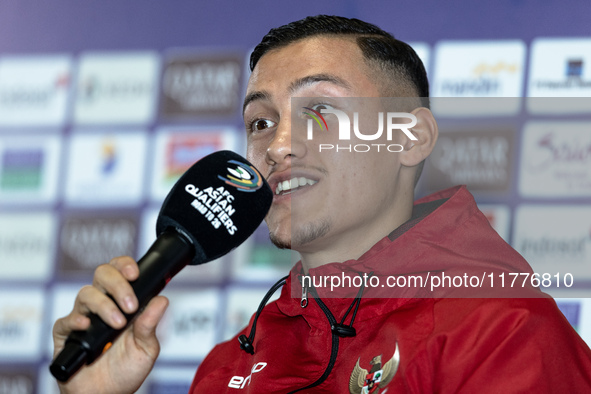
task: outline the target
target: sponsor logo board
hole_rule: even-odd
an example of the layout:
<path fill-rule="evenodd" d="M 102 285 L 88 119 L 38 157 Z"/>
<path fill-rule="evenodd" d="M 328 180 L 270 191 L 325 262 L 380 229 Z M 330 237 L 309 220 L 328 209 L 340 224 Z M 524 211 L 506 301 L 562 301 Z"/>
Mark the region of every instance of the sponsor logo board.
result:
<path fill-rule="evenodd" d="M 154 117 L 157 92 L 157 78 L 159 70 L 159 55 L 154 52 L 124 52 L 120 53 L 86 53 L 81 55 L 76 85 L 76 93 L 74 105 L 74 123 L 79 124 L 144 124 L 150 122 Z"/>
<path fill-rule="evenodd" d="M 505 193 L 509 191 L 511 184 L 513 166 L 514 130 L 498 128 L 484 128 L 480 126 L 475 126 L 475 131 L 461 131 L 441 132 L 434 150 L 429 158 L 425 163 L 425 172 L 422 176 L 425 187 L 429 190 L 438 190 L 461 184 L 466 184 L 471 192 Z"/>
<path fill-rule="evenodd" d="M 232 116 L 240 110 L 241 98 L 241 83 L 242 57 L 237 54 L 213 54 L 208 56 L 200 54 L 180 54 L 169 57 L 164 67 L 162 82 L 161 116 L 168 119 L 181 119 L 215 115 L 220 116 Z"/>
<path fill-rule="evenodd" d="M 560 197 L 564 198 L 581 197 L 591 197 L 591 122 L 569 122 L 546 121 L 527 123 L 524 128 L 520 168 L 520 177 L 519 186 L 520 194 L 526 197 Z"/>
<path fill-rule="evenodd" d="M 522 95 L 526 47 L 524 42 L 517 40 L 507 40 L 505 41 L 443 41 L 438 44 L 435 50 L 435 67 L 432 86 L 432 97 L 521 97 Z M 471 116 L 475 114 L 488 115 L 500 115 L 517 113 L 520 108 L 520 100 L 509 100 L 500 102 L 494 106 L 488 105 L 486 101 L 475 101 L 471 107 L 471 111 L 458 109 L 457 116 Z M 449 115 L 454 107 L 449 108 L 445 106 L 448 102 L 440 100 L 433 103 L 433 109 L 435 114 L 444 113 Z"/>
<path fill-rule="evenodd" d="M 44 211 L 37 212 L 17 213 L 0 213 L 0 263 L 0 280 L 32 280 L 41 281 L 46 280 L 50 277 L 53 266 L 54 244 L 54 237 L 56 225 L 56 217 L 52 212 Z"/>
<path fill-rule="evenodd" d="M 531 50 L 528 92 L 528 97 L 591 97 L 591 38 L 541 38 L 533 41 Z M 528 104 L 529 110 L 536 113 L 556 112 L 556 105 L 552 105 L 553 101 L 531 100 Z M 589 112 L 588 100 L 581 100 L 581 107 L 559 108 L 559 110 L 574 112 L 582 111 Z"/>
<path fill-rule="evenodd" d="M 559 206 L 555 205 L 521 205 L 516 210 L 513 240 L 513 246 L 530 264 L 535 272 L 571 274 L 575 284 L 580 280 L 591 280 L 591 207 L 584 205 Z"/>
<path fill-rule="evenodd" d="M 151 193 L 154 201 L 163 201 L 167 194 L 181 175 L 197 161 L 207 155 L 216 151 L 223 150 L 237 151 L 238 139 L 235 129 L 222 127 L 218 128 L 165 128 L 158 131 L 154 141 L 155 153 Z"/>
<path fill-rule="evenodd" d="M 193 288 L 186 290 L 174 289 L 170 286 L 161 293 L 170 299 L 170 305 L 157 329 L 157 333 L 161 346 L 160 360 L 193 361 L 203 359 L 219 339 L 217 335 L 220 323 L 219 315 L 221 295 L 218 290 L 203 290 L 197 291 Z"/>
<path fill-rule="evenodd" d="M 0 393 L 5 394 L 32 394 L 36 393 L 37 378 L 35 369 L 31 367 L 16 368 L 11 366 L 7 367 L 0 366 Z"/>
<path fill-rule="evenodd" d="M 45 294 L 41 288 L 22 288 L 16 289 L 0 289 L 0 361 L 8 361 L 12 362 L 23 361 L 34 361 L 41 356 L 41 342 Z"/>
<path fill-rule="evenodd" d="M 75 203 L 131 204 L 140 202 L 143 197 L 145 166 L 148 140 L 145 132 L 117 132 L 94 134 L 74 133 L 70 140 L 65 195 L 68 202 Z"/>
<path fill-rule="evenodd" d="M 135 255 L 136 250 L 138 227 L 138 216 L 132 211 L 123 211 L 119 212 L 114 211 L 98 211 L 86 212 L 82 211 L 65 213 L 59 235 L 59 252 L 58 263 L 60 273 L 68 275 L 75 274 L 91 275 L 97 266 L 109 262 L 112 258 L 125 255 Z"/>
<path fill-rule="evenodd" d="M 0 126 L 62 126 L 65 122 L 66 110 L 70 88 L 72 61 L 70 56 L 64 55 L 52 55 L 50 56 L 7 56 L 0 58 Z"/>
<path fill-rule="evenodd" d="M 57 189 L 61 143 L 59 136 L 42 135 L 40 136 L 12 137 L 0 138 L 0 202 L 19 203 L 46 203 L 55 200 Z"/>

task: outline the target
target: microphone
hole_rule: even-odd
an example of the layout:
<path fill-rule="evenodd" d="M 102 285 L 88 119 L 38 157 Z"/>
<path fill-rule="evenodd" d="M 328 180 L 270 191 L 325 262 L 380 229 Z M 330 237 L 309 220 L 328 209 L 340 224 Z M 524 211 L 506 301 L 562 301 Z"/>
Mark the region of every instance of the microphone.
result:
<path fill-rule="evenodd" d="M 202 158 L 183 174 L 170 191 L 163 204 L 159 213 L 156 226 L 157 239 L 142 258 L 138 262 L 140 275 L 131 285 L 139 301 L 138 311 L 131 314 L 124 313 L 128 326 L 136 315 L 140 313 L 150 300 L 157 295 L 174 276 L 187 265 L 199 265 L 215 259 L 233 250 L 249 237 L 261 223 L 271 206 L 273 195 L 266 181 L 253 165 L 236 153 L 229 151 L 219 151 Z M 124 329 L 112 329 L 95 314 L 90 313 L 91 326 L 86 330 L 70 332 L 64 347 L 51 364 L 50 371 L 57 380 L 65 382 L 85 364 L 89 364 L 102 354 Z"/>

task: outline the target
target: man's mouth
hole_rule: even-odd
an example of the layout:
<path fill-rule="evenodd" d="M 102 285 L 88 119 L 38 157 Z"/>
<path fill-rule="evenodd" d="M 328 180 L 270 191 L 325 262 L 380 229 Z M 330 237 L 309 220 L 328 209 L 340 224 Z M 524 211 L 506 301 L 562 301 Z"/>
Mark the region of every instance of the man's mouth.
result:
<path fill-rule="evenodd" d="M 286 180 L 278 183 L 274 194 L 278 195 L 282 193 L 285 194 L 292 192 L 296 189 L 300 187 L 309 186 L 313 185 L 318 182 L 304 177 L 295 177 L 290 180 Z"/>

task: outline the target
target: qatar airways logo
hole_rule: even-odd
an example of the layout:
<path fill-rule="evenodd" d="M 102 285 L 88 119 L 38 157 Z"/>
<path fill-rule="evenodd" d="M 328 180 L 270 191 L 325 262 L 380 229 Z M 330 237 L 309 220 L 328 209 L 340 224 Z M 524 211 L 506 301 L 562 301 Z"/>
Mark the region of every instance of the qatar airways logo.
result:
<path fill-rule="evenodd" d="M 320 128 L 320 133 L 330 132 L 327 122 L 323 114 L 330 114 L 335 115 L 338 123 L 338 144 L 333 144 L 323 143 L 319 144 L 319 152 L 327 151 L 344 152 L 357 152 L 361 153 L 373 151 L 378 152 L 382 151 L 395 152 L 400 152 L 404 150 L 403 145 L 395 143 L 370 143 L 369 141 L 383 140 L 383 134 L 386 133 L 386 141 L 391 142 L 395 131 L 401 131 L 411 140 L 415 141 L 418 139 L 409 130 L 417 124 L 417 120 L 416 116 L 410 113 L 402 112 L 377 112 L 377 131 L 362 130 L 360 126 L 360 118 L 358 112 L 353 112 L 353 123 L 352 128 L 350 116 L 345 112 L 331 107 L 318 110 L 308 107 L 302 107 L 302 114 L 307 117 L 307 140 L 313 140 L 315 124 Z M 351 129 L 355 139 L 369 142 L 367 143 L 353 144 L 349 143 L 352 140 Z M 406 118 L 410 122 L 401 122 L 405 120 Z"/>

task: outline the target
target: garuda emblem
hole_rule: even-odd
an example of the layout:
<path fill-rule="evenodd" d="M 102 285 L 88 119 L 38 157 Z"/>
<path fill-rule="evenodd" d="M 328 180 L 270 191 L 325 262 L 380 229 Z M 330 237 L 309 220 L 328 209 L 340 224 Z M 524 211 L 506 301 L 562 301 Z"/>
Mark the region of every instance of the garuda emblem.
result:
<path fill-rule="evenodd" d="M 396 346 L 395 352 L 391 359 L 382 365 L 382 355 L 377 356 L 372 359 L 370 363 L 371 367 L 370 371 L 362 368 L 361 367 L 358 359 L 350 377 L 349 388 L 351 394 L 379 394 L 379 389 L 388 385 L 396 373 L 399 365 L 400 358 L 398 344 Z"/>

